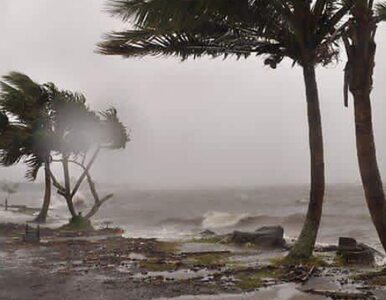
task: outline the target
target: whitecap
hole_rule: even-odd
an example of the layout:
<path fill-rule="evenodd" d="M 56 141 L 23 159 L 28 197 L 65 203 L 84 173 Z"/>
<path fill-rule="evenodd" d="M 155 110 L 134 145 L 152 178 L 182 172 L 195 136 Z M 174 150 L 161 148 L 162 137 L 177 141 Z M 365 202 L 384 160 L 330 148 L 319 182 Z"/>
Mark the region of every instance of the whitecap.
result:
<path fill-rule="evenodd" d="M 205 214 L 202 223 L 202 227 L 205 228 L 220 228 L 229 227 L 237 225 L 240 221 L 250 216 L 249 215 L 248 213 L 235 213 L 223 212 L 213 211 Z"/>

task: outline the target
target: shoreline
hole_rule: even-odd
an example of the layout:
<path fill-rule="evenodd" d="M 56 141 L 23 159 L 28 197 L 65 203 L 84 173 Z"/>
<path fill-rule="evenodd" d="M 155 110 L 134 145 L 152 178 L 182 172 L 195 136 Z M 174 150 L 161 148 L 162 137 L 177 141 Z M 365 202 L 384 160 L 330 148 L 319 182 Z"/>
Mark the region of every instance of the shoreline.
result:
<path fill-rule="evenodd" d="M 333 259 L 333 253 L 318 253 L 326 261 L 330 261 L 329 265 L 320 265 L 316 260 L 305 266 L 282 266 L 272 261 L 287 254 L 285 249 L 269 251 L 250 247 L 242 247 L 226 244 L 221 244 L 205 237 L 190 241 L 168 242 L 151 239 L 139 239 L 125 238 L 116 230 L 98 230 L 92 233 L 65 232 L 42 227 L 42 239 L 40 243 L 27 243 L 22 241 L 21 236 L 25 226 L 11 224 L 0 224 L 1 263 L 0 298 L 5 300 L 12 299 L 55 299 L 59 290 L 62 299 L 154 299 L 249 299 L 257 296 L 261 299 L 328 299 L 324 296 L 307 293 L 303 291 L 332 291 L 362 295 L 368 295 L 367 299 L 374 299 L 379 294 L 386 297 L 383 287 L 367 284 L 363 281 L 351 279 L 355 275 L 364 274 L 381 268 L 359 268 L 355 271 L 349 267 L 338 266 Z"/>

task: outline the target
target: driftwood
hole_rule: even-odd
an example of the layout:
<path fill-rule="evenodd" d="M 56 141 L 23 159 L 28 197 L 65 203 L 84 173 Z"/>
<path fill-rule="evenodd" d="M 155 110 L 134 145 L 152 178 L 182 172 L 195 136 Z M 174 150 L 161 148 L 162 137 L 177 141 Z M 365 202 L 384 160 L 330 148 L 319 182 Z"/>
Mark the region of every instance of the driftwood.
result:
<path fill-rule="evenodd" d="M 302 292 L 329 297 L 333 299 L 340 299 L 345 300 L 343 299 L 350 300 L 363 300 L 376 299 L 373 297 L 373 293 L 370 292 L 362 293 L 342 292 L 338 291 L 318 290 L 312 289 L 308 289 L 306 290 L 302 290 Z"/>
<path fill-rule="evenodd" d="M 299 280 L 303 283 L 306 283 L 311 276 L 314 272 L 315 270 L 315 266 L 312 266 L 307 274 L 302 278 Z"/>
<path fill-rule="evenodd" d="M 284 280 L 287 282 L 299 282 L 303 284 L 306 283 L 315 271 L 316 269 L 317 268 L 313 265 L 308 269 L 304 267 L 299 267 L 301 266 L 296 267 L 291 271 L 283 277 L 283 281 Z"/>

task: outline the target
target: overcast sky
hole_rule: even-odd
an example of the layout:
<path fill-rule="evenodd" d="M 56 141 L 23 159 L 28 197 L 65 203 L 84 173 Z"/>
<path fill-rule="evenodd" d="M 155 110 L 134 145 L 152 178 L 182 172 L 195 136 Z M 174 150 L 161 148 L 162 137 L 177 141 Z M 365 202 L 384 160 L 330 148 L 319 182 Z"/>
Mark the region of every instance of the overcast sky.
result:
<path fill-rule="evenodd" d="M 306 106 L 301 70 L 287 62 L 274 71 L 265 67 L 259 57 L 246 60 L 199 59 L 181 63 L 177 58 L 122 59 L 118 57 L 104 56 L 95 53 L 96 44 L 101 38 L 102 34 L 126 26 L 104 12 L 105 0 L 0 0 L 0 75 L 13 70 L 24 72 L 38 82 L 52 81 L 62 88 L 80 91 L 85 94 L 92 109 L 102 109 L 113 105 L 118 108 L 121 119 L 131 129 L 132 139 L 126 150 L 115 153 L 105 153 L 94 168 L 99 181 L 124 183 L 134 187 L 171 187 L 231 185 L 302 184 L 309 182 L 309 159 L 307 135 Z M 318 68 L 318 74 L 325 142 L 327 181 L 331 183 L 359 183 L 355 150 L 352 103 L 349 109 L 344 108 L 342 96 L 342 70 L 344 65 L 342 57 L 342 63 L 325 69 Z M 381 27 L 378 33 L 378 51 L 373 98 L 374 120 L 379 164 L 386 181 L 386 55 L 386 27 Z M 0 169 L 1 178 L 12 180 L 22 180 L 24 167 Z"/>

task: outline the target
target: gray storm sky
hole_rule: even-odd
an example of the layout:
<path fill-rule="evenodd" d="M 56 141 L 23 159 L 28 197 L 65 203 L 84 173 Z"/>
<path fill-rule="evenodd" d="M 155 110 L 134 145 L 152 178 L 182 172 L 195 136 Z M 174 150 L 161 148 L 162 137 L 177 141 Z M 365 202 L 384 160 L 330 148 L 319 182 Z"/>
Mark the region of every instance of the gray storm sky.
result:
<path fill-rule="evenodd" d="M 123 59 L 94 53 L 96 43 L 100 40 L 103 33 L 126 26 L 104 12 L 105 0 L 0 0 L 0 75 L 13 70 L 24 72 L 36 81 L 43 82 L 52 81 L 62 88 L 81 91 L 85 94 L 92 109 L 101 109 L 114 105 L 119 109 L 121 119 L 131 129 L 132 141 L 124 151 L 103 155 L 95 167 L 98 181 L 126 183 L 134 187 L 181 187 L 186 186 L 292 184 L 308 183 L 309 177 L 309 167 L 305 97 L 301 71 L 287 62 L 274 71 L 264 66 L 260 57 L 246 60 L 199 59 L 181 63 L 177 58 Z M 352 101 L 348 110 L 343 107 L 342 90 L 343 61 L 339 64 L 326 69 L 318 68 L 319 85 L 325 142 L 327 177 L 329 183 L 359 182 L 356 159 L 354 138 Z M 386 37 L 386 27 L 381 27 L 378 34 L 378 50 L 373 101 L 375 131 L 380 168 L 386 180 Z M 0 169 L 0 177 L 11 180 L 22 180 L 24 167 Z"/>

